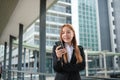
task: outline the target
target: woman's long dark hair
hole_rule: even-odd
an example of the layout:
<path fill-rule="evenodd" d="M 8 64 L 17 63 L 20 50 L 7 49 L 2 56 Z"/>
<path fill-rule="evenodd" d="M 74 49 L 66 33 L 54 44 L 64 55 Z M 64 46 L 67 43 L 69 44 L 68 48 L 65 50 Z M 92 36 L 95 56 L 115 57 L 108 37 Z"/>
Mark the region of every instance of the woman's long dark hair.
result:
<path fill-rule="evenodd" d="M 72 43 L 75 50 L 75 54 L 77 61 L 77 63 L 81 63 L 82 61 L 83 60 L 81 54 L 80 56 L 80 51 L 77 45 L 76 36 L 75 37 L 75 32 L 71 24 L 63 24 L 65 25 L 61 26 L 60 35 L 60 39 L 63 43 L 64 41 L 62 39 L 62 32 L 64 27 L 67 27 L 73 31 L 74 35 L 73 40 L 72 38 Z M 66 64 L 68 60 L 67 54 L 65 54 L 63 55 L 64 61 Z"/>

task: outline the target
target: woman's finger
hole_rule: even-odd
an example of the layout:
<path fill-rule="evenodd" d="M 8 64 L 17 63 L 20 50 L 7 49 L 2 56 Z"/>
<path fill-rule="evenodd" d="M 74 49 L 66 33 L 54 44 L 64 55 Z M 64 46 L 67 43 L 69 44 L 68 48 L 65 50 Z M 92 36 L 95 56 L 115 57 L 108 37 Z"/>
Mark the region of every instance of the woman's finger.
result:
<path fill-rule="evenodd" d="M 57 46 L 56 49 L 57 50 L 62 46 Z"/>

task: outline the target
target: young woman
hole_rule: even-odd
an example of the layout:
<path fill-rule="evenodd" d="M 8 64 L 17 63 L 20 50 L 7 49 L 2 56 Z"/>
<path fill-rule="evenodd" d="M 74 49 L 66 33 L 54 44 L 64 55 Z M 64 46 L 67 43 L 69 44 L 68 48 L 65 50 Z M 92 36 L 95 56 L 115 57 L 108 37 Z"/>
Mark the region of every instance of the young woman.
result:
<path fill-rule="evenodd" d="M 66 24 L 62 26 L 60 32 L 60 40 L 59 42 L 55 42 L 56 44 L 56 45 L 53 46 L 53 66 L 54 70 L 56 73 L 55 80 L 81 80 L 81 78 L 79 72 L 80 71 L 85 69 L 85 58 L 84 51 L 82 46 L 77 46 L 77 40 L 76 42 L 75 32 L 71 24 Z M 60 45 L 57 43 L 61 43 L 61 45 Z"/>

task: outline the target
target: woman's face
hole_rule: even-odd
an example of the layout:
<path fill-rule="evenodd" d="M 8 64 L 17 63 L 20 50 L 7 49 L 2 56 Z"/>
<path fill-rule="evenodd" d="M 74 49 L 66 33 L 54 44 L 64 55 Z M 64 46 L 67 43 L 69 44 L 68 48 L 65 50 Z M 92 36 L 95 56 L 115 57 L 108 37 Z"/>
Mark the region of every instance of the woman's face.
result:
<path fill-rule="evenodd" d="M 73 40 L 74 35 L 73 31 L 69 28 L 68 27 L 64 27 L 62 31 L 62 40 L 65 42 L 69 44 L 71 44 L 72 38 Z"/>

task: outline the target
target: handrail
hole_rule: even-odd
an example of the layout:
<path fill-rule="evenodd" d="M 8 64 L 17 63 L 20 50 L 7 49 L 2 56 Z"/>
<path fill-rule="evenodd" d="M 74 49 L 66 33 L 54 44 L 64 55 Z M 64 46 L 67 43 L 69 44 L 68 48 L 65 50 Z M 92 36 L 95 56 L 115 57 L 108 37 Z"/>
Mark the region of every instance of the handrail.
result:
<path fill-rule="evenodd" d="M 31 50 L 35 50 L 39 51 L 39 46 L 37 45 L 33 45 L 23 42 L 23 47 Z M 14 47 L 18 47 L 18 42 L 16 41 L 14 41 L 13 44 Z M 53 51 L 50 49 L 45 50 L 48 52 L 49 52 Z"/>
<path fill-rule="evenodd" d="M 17 73 L 18 72 L 26 74 L 35 75 L 40 75 L 49 76 L 53 76 L 54 78 L 55 74 L 56 73 L 44 73 L 36 72 L 28 71 L 24 71 L 12 70 L 5 70 L 7 71 L 16 72 Z M 119 78 L 109 78 L 101 77 L 89 76 L 82 76 L 83 79 L 93 79 L 91 80 L 95 79 L 108 80 L 119 80 Z M 32 77 L 31 76 L 31 78 L 32 78 Z"/>
<path fill-rule="evenodd" d="M 99 77 L 89 76 L 85 78 L 96 79 L 109 80 L 119 80 L 119 78 L 109 78 Z"/>
<path fill-rule="evenodd" d="M 39 75 L 43 75 L 50 76 L 55 76 L 55 73 L 44 73 L 31 71 L 25 71 L 13 70 L 5 70 L 8 71 L 19 73 L 18 72 L 20 73 L 31 74 L 37 75 L 35 74 Z"/>
<path fill-rule="evenodd" d="M 111 55 L 115 55 L 120 56 L 120 53 L 111 52 L 105 51 L 89 51 L 85 50 L 86 53 L 87 51 L 88 55 L 104 55 L 102 54 Z"/>
<path fill-rule="evenodd" d="M 37 75 L 46 76 L 53 76 L 54 78 L 55 74 L 56 73 L 43 73 L 31 71 L 22 71 L 14 70 L 10 70 L 6 69 L 8 70 L 3 70 L 7 72 L 9 71 L 15 73 L 19 73 L 17 72 L 21 73 L 33 75 Z M 103 77 L 89 76 L 82 76 L 82 79 L 87 79 L 85 80 L 89 79 L 94 80 L 98 79 L 105 80 L 119 80 L 119 78 L 109 78 Z M 32 76 L 30 77 L 32 78 Z M 32 80 L 33 79 L 31 79 L 31 80 Z"/>
<path fill-rule="evenodd" d="M 23 47 L 31 50 L 39 50 L 39 46 L 36 45 L 35 47 L 35 45 L 31 45 L 27 43 L 23 43 Z M 16 41 L 14 41 L 13 44 L 14 47 L 18 47 L 18 42 Z"/>

